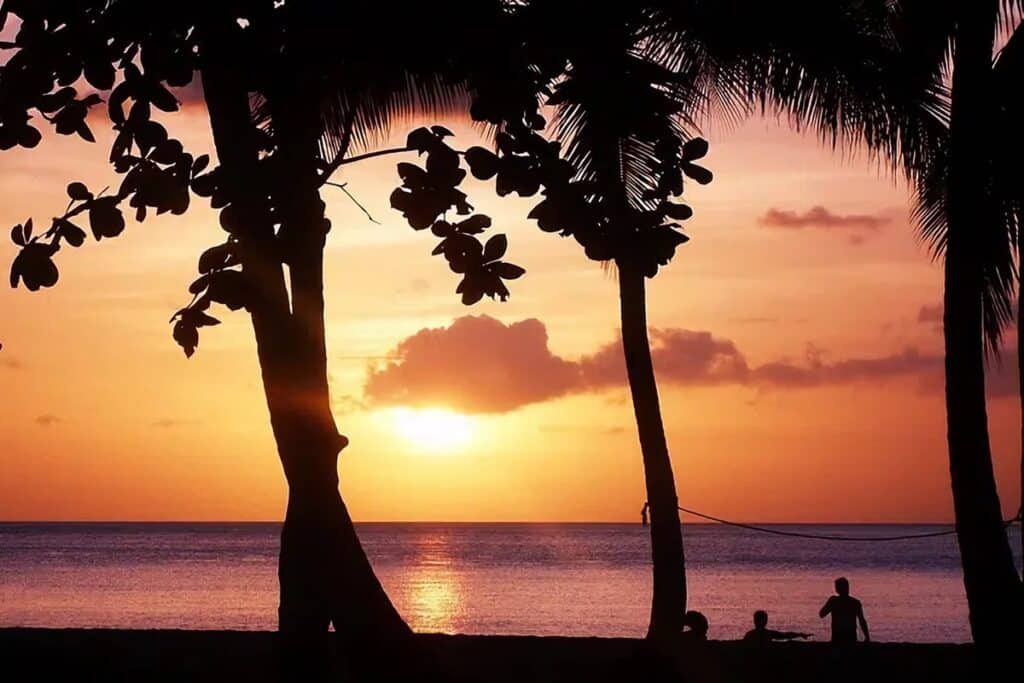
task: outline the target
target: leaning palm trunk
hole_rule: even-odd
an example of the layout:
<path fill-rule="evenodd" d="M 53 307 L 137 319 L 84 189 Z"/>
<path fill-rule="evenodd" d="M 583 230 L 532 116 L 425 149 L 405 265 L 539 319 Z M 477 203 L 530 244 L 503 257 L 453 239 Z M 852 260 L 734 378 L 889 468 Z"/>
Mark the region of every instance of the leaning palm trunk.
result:
<path fill-rule="evenodd" d="M 982 218 L 986 215 L 989 142 L 987 138 L 993 36 L 998 0 L 986 0 L 978 5 L 965 3 L 959 17 L 955 43 L 951 118 L 948 193 L 948 236 L 945 265 L 945 304 L 944 323 L 948 441 L 954 508 L 973 638 L 980 646 L 1004 643 L 1020 632 L 1021 585 L 1017 577 L 1004 525 L 993 470 L 986 412 L 982 306 L 984 283 L 981 247 L 985 239 L 984 231 L 994 229 Z"/>
<path fill-rule="evenodd" d="M 634 267 L 621 264 L 618 272 L 623 349 L 641 448 L 651 521 L 650 527 L 653 565 L 653 593 L 648 638 L 662 642 L 681 631 L 686 604 L 686 588 L 684 555 L 676 489 L 664 431 L 655 376 L 650 351 L 647 329 L 644 275 Z"/>
<path fill-rule="evenodd" d="M 323 205 L 318 196 L 315 169 L 317 124 L 302 120 L 300 110 L 276 120 L 279 150 L 286 170 L 277 182 L 288 181 L 292 200 L 281 216 L 272 219 L 258 201 L 258 148 L 244 81 L 231 71 L 229 58 L 213 56 L 203 67 L 202 75 L 217 154 L 226 174 L 238 180 L 239 192 L 232 198 L 244 211 L 247 232 L 240 239 L 242 265 L 250 288 L 247 306 L 251 314 L 266 399 L 278 451 L 289 488 L 288 506 L 281 539 L 279 628 L 284 636 L 293 672 L 323 668 L 327 632 L 331 623 L 362 661 L 411 633 L 385 594 L 359 542 L 351 519 L 338 491 L 337 456 L 348 441 L 339 434 L 329 407 L 323 310 L 323 251 L 326 234 Z M 302 225 L 289 265 L 291 297 L 274 240 L 273 222 Z"/>

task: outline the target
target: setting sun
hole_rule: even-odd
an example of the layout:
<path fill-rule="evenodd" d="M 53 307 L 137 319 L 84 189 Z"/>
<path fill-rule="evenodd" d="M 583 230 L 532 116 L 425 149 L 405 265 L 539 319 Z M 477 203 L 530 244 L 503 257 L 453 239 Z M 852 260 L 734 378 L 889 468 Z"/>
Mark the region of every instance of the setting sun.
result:
<path fill-rule="evenodd" d="M 444 409 L 422 409 L 396 408 L 390 412 L 395 431 L 411 444 L 421 449 L 433 452 L 443 451 L 458 448 L 466 444 L 473 436 L 473 424 L 470 418 Z"/>

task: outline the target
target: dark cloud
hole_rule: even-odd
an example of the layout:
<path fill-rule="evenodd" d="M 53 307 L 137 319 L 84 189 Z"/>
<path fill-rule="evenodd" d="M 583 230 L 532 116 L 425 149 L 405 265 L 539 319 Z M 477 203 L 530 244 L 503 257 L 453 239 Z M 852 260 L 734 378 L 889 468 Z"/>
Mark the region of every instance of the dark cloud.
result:
<path fill-rule="evenodd" d="M 544 324 L 532 318 L 508 325 L 487 316 L 457 318 L 449 327 L 425 329 L 402 341 L 394 351 L 395 361 L 370 370 L 364 390 L 367 404 L 442 405 L 470 413 L 500 413 L 567 395 L 626 387 L 626 374 L 620 341 L 613 342 L 575 361 L 552 354 Z M 784 358 L 753 367 L 735 343 L 707 332 L 676 329 L 651 330 L 651 354 L 660 383 L 687 387 L 746 386 L 762 390 L 781 390 L 862 383 L 877 383 L 914 378 L 924 390 L 941 389 L 942 357 L 909 347 L 895 354 L 827 361 L 821 351 L 812 348 L 800 363 Z"/>
<path fill-rule="evenodd" d="M 0 358 L 0 369 L 15 370 L 19 370 L 23 367 L 20 361 L 16 359 L 12 358 Z"/>
<path fill-rule="evenodd" d="M 63 422 L 63 419 L 58 416 L 51 414 L 44 414 L 35 418 L 33 422 L 42 427 L 49 427 L 54 426 Z"/>
<path fill-rule="evenodd" d="M 877 230 L 890 222 L 889 218 L 883 215 L 859 214 L 849 214 L 843 215 L 834 213 L 823 206 L 815 206 L 802 213 L 796 211 L 773 208 L 768 210 L 759 220 L 762 225 L 773 228 L 790 229 L 802 229 L 807 228 L 832 229 Z M 858 238 L 863 242 L 863 235 Z"/>

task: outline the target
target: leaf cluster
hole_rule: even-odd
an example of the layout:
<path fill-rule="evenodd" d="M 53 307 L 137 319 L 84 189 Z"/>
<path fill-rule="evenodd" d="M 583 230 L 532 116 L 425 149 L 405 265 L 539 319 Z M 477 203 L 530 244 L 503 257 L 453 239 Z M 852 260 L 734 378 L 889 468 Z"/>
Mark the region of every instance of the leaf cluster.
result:
<path fill-rule="evenodd" d="M 398 172 L 402 184 L 391 193 L 391 206 L 402 213 L 414 230 L 428 229 L 441 240 L 433 251 L 433 255 L 443 255 L 452 271 L 463 276 L 456 289 L 465 305 L 472 305 L 485 297 L 507 299 L 509 291 L 504 281 L 518 278 L 525 272 L 523 268 L 502 260 L 507 249 L 507 238 L 502 234 L 493 236 L 483 243 L 476 237 L 492 226 L 490 217 L 475 213 L 466 195 L 459 187 L 468 174 L 461 166 L 460 154 L 444 141 L 453 134 L 441 126 L 415 129 L 408 135 L 407 148 L 426 158 L 423 166 L 406 162 L 398 163 Z M 448 220 L 449 211 L 466 218 Z"/>

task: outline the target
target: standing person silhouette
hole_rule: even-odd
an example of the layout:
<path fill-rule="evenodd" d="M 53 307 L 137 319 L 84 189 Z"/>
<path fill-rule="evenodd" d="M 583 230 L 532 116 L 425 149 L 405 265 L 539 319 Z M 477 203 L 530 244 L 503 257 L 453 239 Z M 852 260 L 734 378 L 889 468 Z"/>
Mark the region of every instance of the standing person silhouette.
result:
<path fill-rule="evenodd" d="M 849 581 L 844 577 L 835 579 L 835 587 L 836 595 L 831 596 L 819 612 L 821 619 L 831 614 L 832 618 L 831 627 L 832 635 L 831 639 L 832 643 L 845 645 L 857 642 L 857 624 L 859 624 L 864 636 L 864 642 L 870 642 L 870 637 L 868 625 L 865 619 L 861 602 L 849 595 Z"/>

